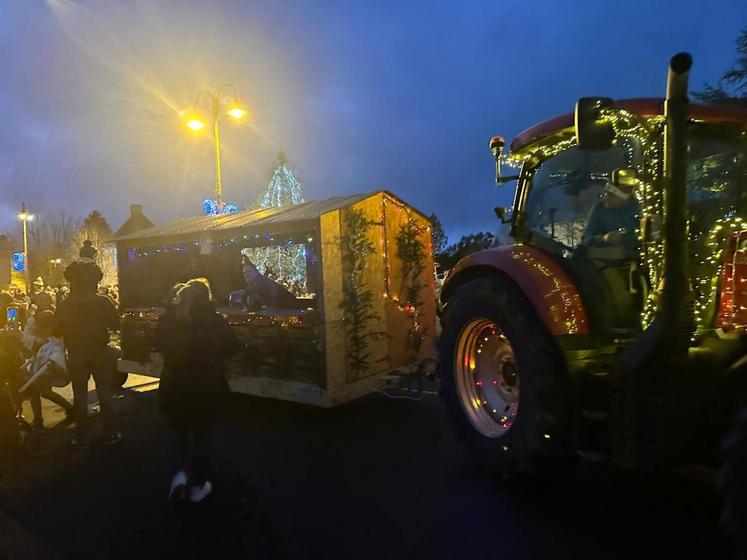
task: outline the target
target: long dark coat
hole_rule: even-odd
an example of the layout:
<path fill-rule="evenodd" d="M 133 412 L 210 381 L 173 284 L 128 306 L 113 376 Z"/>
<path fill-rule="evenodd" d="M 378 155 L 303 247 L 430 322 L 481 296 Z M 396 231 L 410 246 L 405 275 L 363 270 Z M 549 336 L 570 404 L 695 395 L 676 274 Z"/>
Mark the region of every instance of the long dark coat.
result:
<path fill-rule="evenodd" d="M 164 355 L 164 365 L 159 390 L 161 409 L 169 417 L 176 419 L 194 420 L 215 414 L 229 390 L 226 375 L 226 361 L 238 351 L 238 340 L 222 316 L 215 312 L 214 306 L 210 305 L 193 310 L 189 320 L 180 320 L 174 309 L 169 309 L 160 319 L 155 332 L 154 349 Z"/>

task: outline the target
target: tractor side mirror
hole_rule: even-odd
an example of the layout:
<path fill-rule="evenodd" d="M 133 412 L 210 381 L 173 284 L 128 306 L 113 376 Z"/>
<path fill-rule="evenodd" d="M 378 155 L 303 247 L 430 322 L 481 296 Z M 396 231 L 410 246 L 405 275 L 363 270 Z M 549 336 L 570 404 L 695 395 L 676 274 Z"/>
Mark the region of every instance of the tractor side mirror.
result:
<path fill-rule="evenodd" d="M 493 136 L 490 140 L 489 145 L 496 162 L 496 183 L 501 184 L 501 169 L 503 154 L 503 150 L 505 143 L 505 139 L 501 136 Z"/>
<path fill-rule="evenodd" d="M 501 136 L 495 136 L 490 139 L 489 145 L 496 162 L 496 183 L 500 185 L 507 182 L 518 179 L 518 175 L 505 177 L 502 176 L 501 167 L 503 163 L 503 149 L 505 145 L 505 139 Z"/>
<path fill-rule="evenodd" d="M 614 130 L 611 123 L 602 120 L 602 110 L 613 106 L 613 100 L 609 98 L 593 97 L 585 97 L 578 100 L 576 104 L 574 118 L 576 138 L 579 148 L 589 150 L 605 150 L 610 148 L 615 137 Z"/>

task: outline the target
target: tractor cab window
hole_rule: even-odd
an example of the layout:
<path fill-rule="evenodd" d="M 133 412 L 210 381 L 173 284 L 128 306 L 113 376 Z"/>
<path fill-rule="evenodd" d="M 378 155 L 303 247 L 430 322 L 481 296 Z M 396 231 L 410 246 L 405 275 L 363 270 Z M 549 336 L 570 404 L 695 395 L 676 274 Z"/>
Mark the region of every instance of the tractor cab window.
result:
<path fill-rule="evenodd" d="M 713 305 L 710 279 L 716 276 L 720 263 L 706 258 L 716 250 L 726 246 L 729 233 L 733 231 L 729 224 L 734 217 L 747 218 L 747 134 L 729 127 L 720 127 L 704 125 L 693 125 L 689 135 L 687 180 L 689 208 L 691 275 L 700 281 L 695 282 L 696 297 Z"/>
<path fill-rule="evenodd" d="M 706 236 L 718 223 L 735 215 L 744 216 L 747 212 L 747 137 L 745 133 L 719 134 L 713 129 L 696 129 L 691 130 L 689 144 L 687 182 L 690 205 L 690 230 L 693 237 Z"/>
<path fill-rule="evenodd" d="M 600 201 L 604 186 L 613 171 L 622 168 L 636 168 L 640 162 L 640 146 L 637 140 L 629 137 L 621 137 L 610 149 L 602 151 L 581 150 L 576 145 L 545 160 L 535 172 L 524 210 L 525 224 L 532 232 L 572 248 L 581 244 L 593 209 Z"/>

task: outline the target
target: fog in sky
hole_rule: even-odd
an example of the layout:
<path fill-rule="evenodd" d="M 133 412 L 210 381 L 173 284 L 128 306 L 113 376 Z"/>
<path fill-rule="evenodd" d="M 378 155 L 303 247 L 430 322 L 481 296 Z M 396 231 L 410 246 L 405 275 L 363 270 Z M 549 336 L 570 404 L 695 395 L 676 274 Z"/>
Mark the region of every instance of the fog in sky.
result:
<path fill-rule="evenodd" d="M 492 207 L 510 204 L 510 189 L 495 188 L 488 138 L 496 133 L 509 137 L 548 117 L 571 110 L 579 96 L 642 97 L 663 95 L 668 57 L 682 49 L 693 53 L 692 90 L 714 81 L 733 63 L 736 36 L 747 23 L 747 2 L 740 0 L 685 1 L 515 0 L 454 1 L 206 0 L 2 0 L 0 75 L 0 230 L 15 227 L 15 214 L 22 201 L 39 214 L 62 210 L 82 217 L 93 209 L 101 210 L 115 230 L 126 219 L 131 203 L 143 203 L 146 214 L 157 223 L 200 212 L 200 202 L 215 189 L 212 140 L 185 129 L 180 112 L 191 109 L 198 92 L 232 82 L 251 116 L 244 124 L 226 123 L 222 130 L 224 198 L 242 207 L 255 202 L 265 188 L 279 151 L 283 148 L 303 182 L 307 200 L 387 188 L 426 213 L 437 212 L 453 241 L 464 232 L 497 229 Z"/>

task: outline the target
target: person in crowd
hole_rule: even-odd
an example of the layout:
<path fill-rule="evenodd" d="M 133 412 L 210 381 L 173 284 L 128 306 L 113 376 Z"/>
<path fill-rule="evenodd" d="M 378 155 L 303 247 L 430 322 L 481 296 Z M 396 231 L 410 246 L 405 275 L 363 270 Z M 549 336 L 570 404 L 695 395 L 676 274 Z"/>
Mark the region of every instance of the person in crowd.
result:
<path fill-rule="evenodd" d="M 91 240 L 85 240 L 79 252 L 79 259 L 69 264 L 64 271 L 64 278 L 70 283 L 70 294 L 77 293 L 81 293 L 96 294 L 98 283 L 103 279 L 103 274 L 100 268 L 96 263 L 97 250 L 92 244 Z"/>
<path fill-rule="evenodd" d="M 638 217 L 640 213 L 640 206 L 633 196 L 638 181 L 634 169 L 618 169 L 613 171 L 609 180 L 605 185 L 600 201 L 596 203 L 592 209 L 588 222 L 582 237 L 582 244 L 601 246 L 622 246 L 634 248 L 636 244 L 636 234 Z"/>
<path fill-rule="evenodd" d="M 69 289 L 66 285 L 60 284 L 57 288 L 55 299 L 56 301 L 56 307 L 59 307 L 62 301 L 66 298 L 69 293 Z"/>
<path fill-rule="evenodd" d="M 42 311 L 54 309 L 54 299 L 46 289 L 43 279 L 40 276 L 32 283 L 32 288 L 30 293 L 31 303 L 36 307 L 36 311 Z"/>
<path fill-rule="evenodd" d="M 185 284 L 176 286 L 171 290 L 175 296 L 158 322 L 154 339 L 154 348 L 164 356 L 164 367 L 159 388 L 160 405 L 174 432 L 177 454 L 177 471 L 171 483 L 169 499 L 199 503 L 211 493 L 210 464 L 213 424 L 228 390 L 225 361 L 238 351 L 238 341 L 223 317 L 216 312 L 208 282 L 204 278 L 190 280 Z"/>
<path fill-rule="evenodd" d="M 93 376 L 101 408 L 101 417 L 104 431 L 103 444 L 114 444 L 120 441 L 122 436 L 118 430 L 115 414 L 113 410 L 113 395 L 115 390 L 114 375 L 115 364 L 109 348 L 110 330 L 117 330 L 119 326 L 119 317 L 115 308 L 107 297 L 98 295 L 95 291 L 89 292 L 78 283 L 78 291 L 72 291 L 58 311 L 58 321 L 57 332 L 62 336 L 68 355 L 67 365 L 72 384 L 74 400 L 73 416 L 76 424 L 76 434 L 70 445 L 75 448 L 86 448 L 92 443 L 87 409 L 88 379 Z"/>
<path fill-rule="evenodd" d="M 41 396 L 58 405 L 65 411 L 66 417 L 70 418 L 72 414 L 72 405 L 63 397 L 52 390 L 53 385 L 65 385 L 68 381 L 64 346 L 60 339 L 52 336 L 55 323 L 55 314 L 49 310 L 38 311 L 34 319 L 34 332 L 36 340 L 32 349 L 32 356 L 27 361 L 25 367 L 28 377 L 39 376 L 24 392 L 20 397 L 29 399 L 33 415 L 33 427 L 37 429 L 43 428 L 43 420 L 41 402 Z"/>
<path fill-rule="evenodd" d="M 280 309 L 292 309 L 298 307 L 298 303 L 294 295 L 284 287 L 268 277 L 262 275 L 251 260 L 245 259 L 243 265 L 243 276 L 246 283 L 246 288 L 230 293 L 229 302 L 241 304 L 246 309 L 255 310 L 265 306 Z"/>
<path fill-rule="evenodd" d="M 8 319 L 8 308 L 14 307 L 14 301 L 12 296 L 9 292 L 2 290 L 4 291 L 0 291 L 0 328 L 4 328 L 7 323 Z"/>
<path fill-rule="evenodd" d="M 17 318 L 18 328 L 24 328 L 28 321 L 30 315 L 29 310 L 30 302 L 20 290 L 18 290 L 12 293 L 13 300 L 11 305 L 17 309 Z"/>

